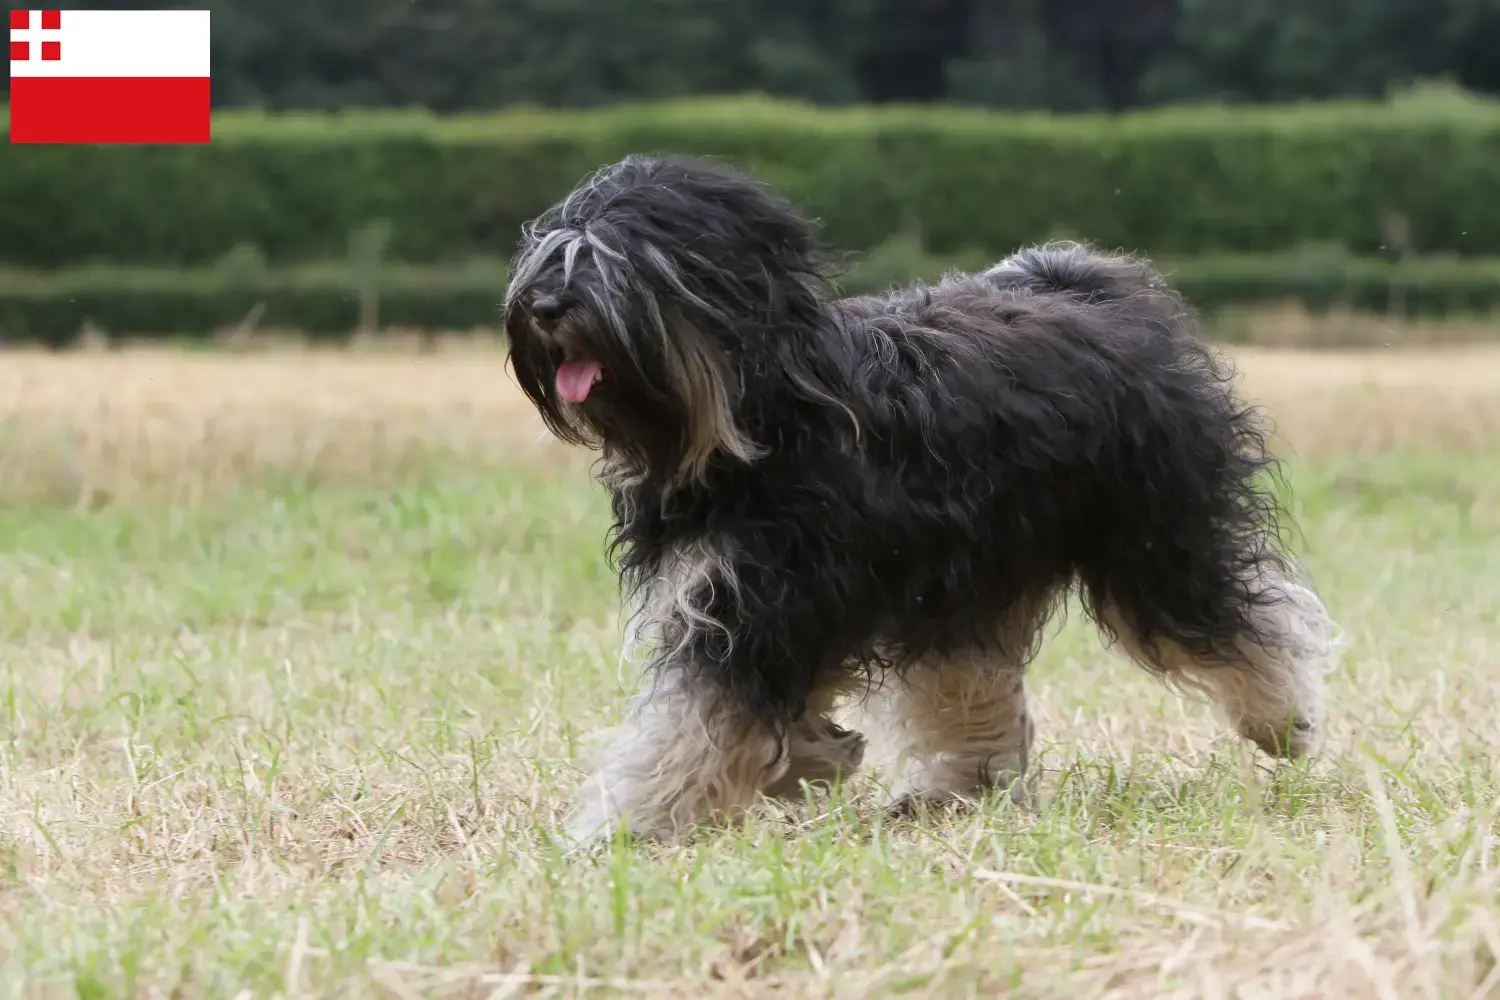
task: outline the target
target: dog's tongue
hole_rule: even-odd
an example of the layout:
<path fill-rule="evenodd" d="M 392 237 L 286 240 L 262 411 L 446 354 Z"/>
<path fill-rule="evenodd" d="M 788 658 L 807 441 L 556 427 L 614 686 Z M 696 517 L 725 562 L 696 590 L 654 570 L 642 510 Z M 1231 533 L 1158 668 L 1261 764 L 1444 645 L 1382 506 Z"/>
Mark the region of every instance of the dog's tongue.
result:
<path fill-rule="evenodd" d="M 566 400 L 575 404 L 583 402 L 587 397 L 593 385 L 601 377 L 602 367 L 599 362 L 591 360 L 567 360 L 560 365 L 556 373 L 556 385 L 558 393 Z"/>

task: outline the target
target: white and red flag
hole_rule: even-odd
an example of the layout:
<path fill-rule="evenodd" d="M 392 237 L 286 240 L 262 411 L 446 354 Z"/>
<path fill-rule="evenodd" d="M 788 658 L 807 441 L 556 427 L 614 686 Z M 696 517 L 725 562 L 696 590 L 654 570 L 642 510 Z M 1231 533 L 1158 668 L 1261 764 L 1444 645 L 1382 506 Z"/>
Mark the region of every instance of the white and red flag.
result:
<path fill-rule="evenodd" d="M 210 139 L 210 11 L 202 10 L 98 11 L 68 10 L 10 10 L 10 142 L 15 143 L 204 143 Z"/>

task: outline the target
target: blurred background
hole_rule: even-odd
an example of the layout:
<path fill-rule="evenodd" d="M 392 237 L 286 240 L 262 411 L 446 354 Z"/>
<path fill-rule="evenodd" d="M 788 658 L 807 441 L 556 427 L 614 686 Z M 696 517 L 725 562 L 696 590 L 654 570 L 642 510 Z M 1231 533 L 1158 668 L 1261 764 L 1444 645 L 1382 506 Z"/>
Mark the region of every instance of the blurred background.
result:
<path fill-rule="evenodd" d="M 1070 237 L 1148 255 L 1170 270 L 1222 340 L 1340 344 L 1481 337 L 1500 291 L 1500 104 L 1500 0 L 253 0 L 196 0 L 213 8 L 214 142 L 203 148 L 6 147 L 0 165 L 0 338 L 60 345 L 85 339 L 242 337 L 273 330 L 332 339 L 387 330 L 458 331 L 492 328 L 518 228 L 593 169 L 628 152 L 659 151 L 726 157 L 779 185 L 824 224 L 828 241 L 850 255 L 846 289 L 855 293 L 996 259 L 1024 243 Z"/>

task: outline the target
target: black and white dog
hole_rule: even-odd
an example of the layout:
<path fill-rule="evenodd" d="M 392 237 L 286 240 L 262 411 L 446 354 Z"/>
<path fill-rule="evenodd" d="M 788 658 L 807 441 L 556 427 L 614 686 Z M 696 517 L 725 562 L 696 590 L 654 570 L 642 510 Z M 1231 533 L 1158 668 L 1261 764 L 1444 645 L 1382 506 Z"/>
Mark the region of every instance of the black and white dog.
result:
<path fill-rule="evenodd" d="M 650 657 L 651 683 L 607 740 L 569 828 L 584 843 L 624 823 L 637 835 L 667 839 L 768 795 L 799 794 L 800 783 L 849 773 L 863 761 L 866 736 L 830 721 L 837 703 L 854 697 L 865 720 L 858 726 L 894 764 L 890 806 L 982 794 L 1021 775 L 1033 735 L 1022 679 L 1044 624 L 1072 587 L 1101 630 L 1153 674 L 1218 701 L 1239 733 L 1276 757 L 1315 751 L 1324 731 L 1324 666 L 1336 646 L 1335 626 L 1282 544 L 1280 507 L 1262 479 L 1272 464 L 1257 414 L 1234 401 L 1228 367 L 1193 336 L 1185 305 L 1145 263 L 1071 246 L 1024 250 L 985 271 L 877 297 L 837 299 L 812 225 L 772 191 L 737 172 L 704 162 L 632 156 L 596 175 L 527 227 L 504 305 L 511 366 L 521 387 L 560 438 L 602 449 L 601 479 L 613 496 L 615 554 L 632 608 L 628 641 Z"/>

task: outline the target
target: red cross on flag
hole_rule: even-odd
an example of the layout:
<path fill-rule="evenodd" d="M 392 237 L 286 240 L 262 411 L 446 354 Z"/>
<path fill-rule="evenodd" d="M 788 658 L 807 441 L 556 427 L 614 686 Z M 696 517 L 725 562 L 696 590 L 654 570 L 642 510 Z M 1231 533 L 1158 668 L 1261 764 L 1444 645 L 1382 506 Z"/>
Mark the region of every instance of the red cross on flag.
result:
<path fill-rule="evenodd" d="M 206 143 L 210 137 L 210 11 L 192 10 L 108 11 L 57 10 L 10 10 L 10 142 L 15 143 Z"/>

